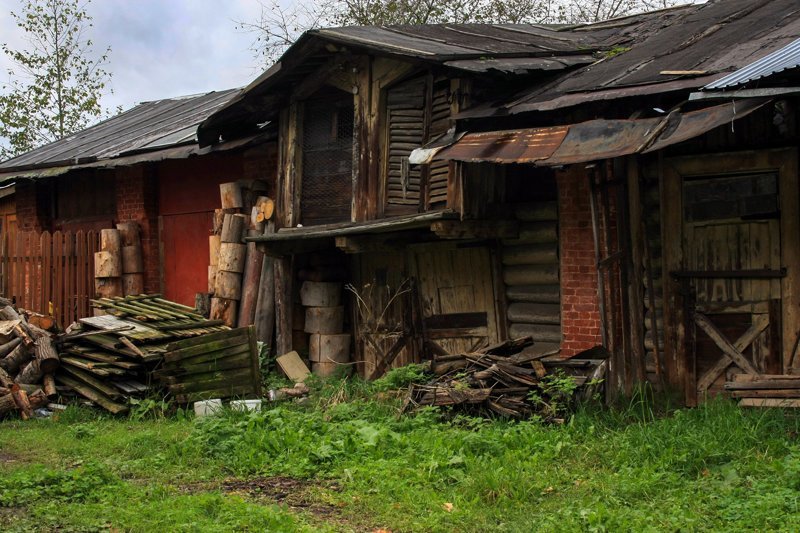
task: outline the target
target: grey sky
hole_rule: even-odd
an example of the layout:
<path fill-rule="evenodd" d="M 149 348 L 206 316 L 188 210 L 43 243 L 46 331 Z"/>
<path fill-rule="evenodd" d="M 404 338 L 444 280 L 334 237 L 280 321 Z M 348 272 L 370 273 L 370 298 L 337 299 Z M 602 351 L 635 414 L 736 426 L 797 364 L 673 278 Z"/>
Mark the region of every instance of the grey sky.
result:
<path fill-rule="evenodd" d="M 237 30 L 234 20 L 255 20 L 260 10 L 257 0 L 95 0 L 87 7 L 94 19 L 90 34 L 97 54 L 108 46 L 112 48 L 108 70 L 113 73 L 112 85 L 114 93 L 105 97 L 102 102 L 109 107 L 120 105 L 126 109 L 142 101 L 243 86 L 260 73 L 249 49 L 253 37 Z M 20 0 L 0 0 L 0 41 L 16 48 L 26 45 L 8 12 L 19 11 Z M 5 80 L 9 62 L 4 54 L 0 54 L 0 74 Z"/>

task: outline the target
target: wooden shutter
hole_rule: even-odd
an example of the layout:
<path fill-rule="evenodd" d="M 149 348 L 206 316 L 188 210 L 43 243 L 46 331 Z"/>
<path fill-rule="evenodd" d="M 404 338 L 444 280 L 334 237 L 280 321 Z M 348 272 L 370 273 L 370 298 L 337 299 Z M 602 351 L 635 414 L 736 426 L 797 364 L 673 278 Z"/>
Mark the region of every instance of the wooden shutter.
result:
<path fill-rule="evenodd" d="M 408 165 L 408 158 L 412 150 L 422 145 L 425 140 L 425 102 L 426 78 L 417 78 L 394 86 L 387 91 L 387 193 L 386 197 L 387 207 L 387 214 L 397 214 L 417 211 L 420 202 L 421 170 L 419 166 Z"/>
<path fill-rule="evenodd" d="M 449 79 L 434 84 L 432 93 L 431 120 L 427 142 L 434 140 L 447 132 L 450 126 Z M 449 161 L 434 161 L 429 167 L 427 207 L 431 207 L 435 204 L 446 202 L 447 198 L 447 184 L 449 168 Z"/>

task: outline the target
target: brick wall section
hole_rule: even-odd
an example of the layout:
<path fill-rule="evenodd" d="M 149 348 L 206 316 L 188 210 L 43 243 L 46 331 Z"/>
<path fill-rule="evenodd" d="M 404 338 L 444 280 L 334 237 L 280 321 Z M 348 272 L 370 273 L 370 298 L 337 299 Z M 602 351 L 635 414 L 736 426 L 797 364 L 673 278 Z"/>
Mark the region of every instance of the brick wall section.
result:
<path fill-rule="evenodd" d="M 15 191 L 17 222 L 17 228 L 21 231 L 35 231 L 39 232 L 50 229 L 46 214 L 40 207 L 42 202 L 39 198 L 41 194 L 34 182 L 23 182 L 17 184 Z"/>
<path fill-rule="evenodd" d="M 141 230 L 142 248 L 145 273 L 145 290 L 148 294 L 161 292 L 160 282 L 157 193 L 155 176 L 148 166 L 139 165 L 132 167 L 122 167 L 116 170 L 116 201 L 117 207 L 116 220 L 120 222 L 133 220 L 139 223 Z"/>
<path fill-rule="evenodd" d="M 600 317 L 597 293 L 597 274 L 591 218 L 589 188 L 588 179 L 582 167 L 575 165 L 569 169 L 556 174 L 558 186 L 561 307 L 562 338 L 561 355 L 572 355 L 601 343 Z"/>

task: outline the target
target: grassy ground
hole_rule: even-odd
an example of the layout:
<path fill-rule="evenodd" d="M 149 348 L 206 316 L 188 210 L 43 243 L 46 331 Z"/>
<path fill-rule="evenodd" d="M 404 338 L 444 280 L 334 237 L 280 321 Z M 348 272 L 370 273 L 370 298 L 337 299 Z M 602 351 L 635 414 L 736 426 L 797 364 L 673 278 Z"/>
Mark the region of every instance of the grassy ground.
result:
<path fill-rule="evenodd" d="M 711 402 L 704 407 L 656 417 L 646 402 L 634 402 L 617 411 L 581 411 L 564 426 L 484 420 L 429 411 L 413 416 L 397 416 L 398 401 L 385 382 L 376 386 L 335 382 L 320 385 L 312 406 L 283 405 L 263 412 L 197 420 L 180 415 L 139 419 L 111 419 L 73 408 L 54 420 L 0 422 L 0 523 L 3 531 L 300 531 L 304 530 L 367 531 L 384 528 L 394 531 L 583 531 L 800 530 L 800 423 L 794 414 L 777 411 L 743 411 L 724 401 Z"/>

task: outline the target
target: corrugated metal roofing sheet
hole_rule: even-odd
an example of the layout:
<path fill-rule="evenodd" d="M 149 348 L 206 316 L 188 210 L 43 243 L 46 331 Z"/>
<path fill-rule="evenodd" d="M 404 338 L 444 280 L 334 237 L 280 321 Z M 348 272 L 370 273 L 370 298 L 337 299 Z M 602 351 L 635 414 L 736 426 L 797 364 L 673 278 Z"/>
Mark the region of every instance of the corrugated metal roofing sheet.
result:
<path fill-rule="evenodd" d="M 717 90 L 745 84 L 751 81 L 772 75 L 790 69 L 800 67 L 800 38 L 788 45 L 716 81 L 706 85 L 703 89 L 710 90 Z"/>
<path fill-rule="evenodd" d="M 172 98 L 142 103 L 131 109 L 72 135 L 28 152 L 0 164 L 0 174 L 11 169 L 81 163 L 113 158 L 140 151 L 161 149 L 179 144 L 196 142 L 197 125 L 227 102 L 239 89 L 230 89 L 186 97 Z"/>
<path fill-rule="evenodd" d="M 453 160 L 469 162 L 518 163 L 533 163 L 539 166 L 556 166 L 608 159 L 638 153 L 649 153 L 694 138 L 715 128 L 744 117 L 764 105 L 768 100 L 755 99 L 742 102 L 728 103 L 685 113 L 674 112 L 663 118 L 615 120 L 600 119 L 564 126 L 467 134 L 450 146 L 433 155 L 432 160 Z"/>

